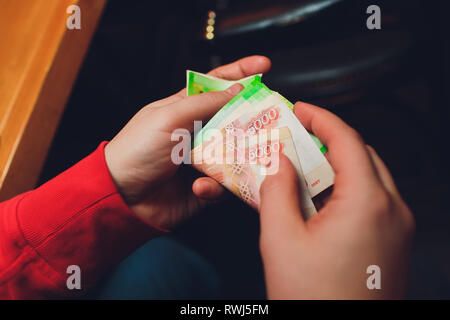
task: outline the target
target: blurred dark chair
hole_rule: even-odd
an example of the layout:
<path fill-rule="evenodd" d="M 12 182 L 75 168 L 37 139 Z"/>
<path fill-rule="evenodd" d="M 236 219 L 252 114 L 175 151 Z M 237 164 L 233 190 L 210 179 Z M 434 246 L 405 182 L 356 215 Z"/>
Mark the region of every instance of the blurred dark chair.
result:
<path fill-rule="evenodd" d="M 301 99 L 325 105 L 342 103 L 350 101 L 365 94 L 375 83 L 378 91 L 384 86 L 391 86 L 408 76 L 409 67 L 414 58 L 414 39 L 411 24 L 417 12 L 416 1 L 376 1 L 382 11 L 382 30 L 367 30 L 366 20 L 369 16 L 366 12 L 367 8 L 373 2 L 361 0 L 339 0 L 267 1 L 263 0 L 242 2 L 218 0 L 215 8 L 211 8 L 213 21 L 209 20 L 209 24 L 214 23 L 212 33 L 205 33 L 208 23 L 200 34 L 209 49 L 213 64 L 224 63 L 249 54 L 256 53 L 265 54 L 272 59 L 273 67 L 270 73 L 264 77 L 264 82 L 290 99 Z"/>

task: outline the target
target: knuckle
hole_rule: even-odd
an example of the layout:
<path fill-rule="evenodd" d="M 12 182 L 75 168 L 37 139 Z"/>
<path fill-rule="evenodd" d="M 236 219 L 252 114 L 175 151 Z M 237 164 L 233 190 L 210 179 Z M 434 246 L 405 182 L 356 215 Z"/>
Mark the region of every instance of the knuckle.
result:
<path fill-rule="evenodd" d="M 267 177 L 266 177 L 261 185 L 260 190 L 261 195 L 264 197 L 264 195 L 266 195 L 281 187 L 280 184 L 280 180 L 273 177 L 274 176 L 269 176 Z"/>
<path fill-rule="evenodd" d="M 353 137 L 354 139 L 359 141 L 360 142 L 365 145 L 365 143 L 362 137 L 357 130 L 352 127 L 349 127 L 348 130 L 349 130 L 348 132 L 349 136 Z"/>
<path fill-rule="evenodd" d="M 374 202 L 374 207 L 375 211 L 378 215 L 382 215 L 391 213 L 392 212 L 394 207 L 394 203 L 390 195 L 384 190 L 380 188 L 375 194 L 374 197 L 375 201 Z"/>
<path fill-rule="evenodd" d="M 206 92 L 202 97 L 202 98 L 205 102 L 206 103 L 211 104 L 216 102 L 217 100 L 217 92 Z"/>
<path fill-rule="evenodd" d="M 404 214 L 405 219 L 404 217 L 405 223 L 404 221 L 405 229 L 407 235 L 412 236 L 414 235 L 416 228 L 416 223 L 415 218 L 411 211 L 404 202 L 403 204 L 402 202 L 402 210 Z"/>
<path fill-rule="evenodd" d="M 412 237 L 415 233 L 416 228 L 416 224 L 414 216 L 411 214 L 408 218 L 407 220 L 406 227 L 407 234 Z"/>
<path fill-rule="evenodd" d="M 203 94 L 204 98 L 206 103 L 211 104 L 216 104 L 221 103 L 225 101 L 230 98 L 230 96 L 227 92 L 223 91 L 217 91 L 215 92 L 207 92 Z"/>
<path fill-rule="evenodd" d="M 155 110 L 154 109 L 151 105 L 150 103 L 149 105 L 147 105 L 138 110 L 136 114 L 134 115 L 139 116 L 144 116 L 149 113 L 151 113 Z"/>
<path fill-rule="evenodd" d="M 266 233 L 264 229 L 260 234 L 259 241 L 259 247 L 261 251 L 262 255 L 263 254 L 267 251 L 270 246 L 271 241 L 269 241 L 268 236 L 267 238 Z"/>
<path fill-rule="evenodd" d="M 366 143 L 366 148 L 367 148 L 369 152 L 373 154 L 377 152 L 375 150 L 371 145 L 367 144 Z"/>
<path fill-rule="evenodd" d="M 297 100 L 294 104 L 294 109 L 302 105 L 302 102 Z"/>
<path fill-rule="evenodd" d="M 387 225 L 392 224 L 393 212 L 394 212 L 393 203 L 389 195 L 384 190 L 380 188 L 380 190 L 373 192 L 365 199 L 366 207 L 369 203 L 371 207 L 367 207 L 367 215 L 362 215 L 363 220 L 365 224 L 372 226 L 377 226 L 383 228 Z"/>
<path fill-rule="evenodd" d="M 177 118 L 178 117 L 168 117 L 167 114 L 167 110 L 161 109 L 157 109 L 151 110 L 150 108 L 149 112 L 151 112 L 151 118 L 154 124 L 154 128 L 160 130 L 173 129 L 178 127 Z"/>

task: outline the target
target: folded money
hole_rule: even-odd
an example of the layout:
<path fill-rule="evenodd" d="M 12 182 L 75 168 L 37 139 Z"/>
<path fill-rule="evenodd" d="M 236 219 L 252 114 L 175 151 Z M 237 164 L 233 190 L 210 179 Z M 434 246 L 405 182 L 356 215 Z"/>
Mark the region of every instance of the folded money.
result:
<path fill-rule="evenodd" d="M 260 203 L 259 190 L 264 178 L 271 173 L 270 170 L 277 169 L 277 164 L 273 163 L 278 157 L 270 157 L 274 154 L 281 152 L 287 156 L 294 166 L 299 177 L 300 197 L 300 203 L 303 215 L 306 219 L 312 216 L 317 212 L 307 188 L 306 184 L 290 131 L 288 127 L 282 127 L 278 130 L 268 130 L 266 134 L 250 136 L 242 134 L 240 143 L 239 137 L 230 132 L 229 128 L 225 128 L 220 131 L 219 139 L 210 139 L 192 150 L 191 156 L 193 160 L 193 166 L 200 171 L 216 180 L 252 207 L 258 209 Z M 258 139 L 250 139 L 255 136 Z"/>
<path fill-rule="evenodd" d="M 258 74 L 254 75 L 235 81 L 227 80 L 196 72 L 187 69 L 186 74 L 186 80 L 187 78 L 186 88 L 187 96 L 198 94 L 205 92 L 214 91 L 221 91 L 225 90 L 232 85 L 236 83 L 239 83 L 246 87 L 250 84 L 255 81 L 260 82 L 262 74 Z"/>
<path fill-rule="evenodd" d="M 238 80 L 227 80 L 189 70 L 187 70 L 186 73 L 186 89 L 187 96 L 191 96 L 205 92 L 214 91 L 221 91 L 225 90 L 232 85 L 236 83 L 242 84 L 245 88 L 251 84 L 257 82 L 261 82 L 262 74 L 258 74 L 254 75 Z M 312 138 L 322 153 L 326 153 L 327 149 L 317 137 L 310 133 Z M 216 118 L 223 118 L 227 109 L 223 108 L 216 114 Z M 293 109 L 293 104 L 286 99 L 287 98 L 282 97 L 285 101 L 289 108 Z"/>
<path fill-rule="evenodd" d="M 260 77 L 255 79 L 251 83 L 245 82 L 243 90 L 221 109 L 194 138 L 193 149 L 191 153 L 193 160 L 193 166 L 207 175 L 211 176 L 254 208 L 259 208 L 259 188 L 265 177 L 276 172 L 267 168 L 268 164 L 276 169 L 276 158 L 270 155 L 282 152 L 291 160 L 299 176 L 301 207 L 306 219 L 316 213 L 312 198 L 332 185 L 334 180 L 334 172 L 323 154 L 326 150 L 319 140 L 306 131 L 292 111 L 292 104 L 278 93 L 271 90 L 264 85 Z M 214 78 L 214 85 L 209 86 L 206 78 L 197 73 L 195 74 L 203 80 L 202 85 L 208 92 L 212 88 L 218 88 L 217 84 L 222 79 Z M 222 90 L 227 88 L 230 84 L 228 83 Z M 191 81 L 196 81 L 194 76 Z"/>

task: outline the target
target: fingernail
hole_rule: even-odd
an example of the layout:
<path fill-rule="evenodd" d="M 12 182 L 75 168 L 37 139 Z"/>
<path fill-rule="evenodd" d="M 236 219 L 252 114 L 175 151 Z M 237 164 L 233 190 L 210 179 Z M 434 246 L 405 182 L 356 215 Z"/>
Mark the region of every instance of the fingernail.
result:
<path fill-rule="evenodd" d="M 239 93 L 244 87 L 241 84 L 237 83 L 233 85 L 226 89 L 226 92 L 231 93 L 229 94 L 235 95 Z"/>

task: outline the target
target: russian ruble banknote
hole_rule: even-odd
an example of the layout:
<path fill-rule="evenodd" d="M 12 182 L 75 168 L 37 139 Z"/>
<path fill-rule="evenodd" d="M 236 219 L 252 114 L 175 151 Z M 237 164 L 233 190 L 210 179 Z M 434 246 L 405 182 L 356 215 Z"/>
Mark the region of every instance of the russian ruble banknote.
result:
<path fill-rule="evenodd" d="M 223 91 L 233 84 L 238 83 L 242 84 L 245 88 L 251 84 L 261 82 L 262 74 L 257 74 L 238 80 L 227 80 L 201 73 L 189 70 L 186 70 L 186 93 L 188 97 L 193 95 L 211 91 Z M 310 133 L 313 140 L 321 151 L 322 153 L 326 153 L 327 149 L 317 137 Z M 222 108 L 215 116 L 216 119 L 224 118 L 227 114 L 228 108 Z M 293 104 L 282 96 L 289 108 L 293 110 Z M 250 91 L 248 96 L 252 95 L 253 90 Z"/>
<path fill-rule="evenodd" d="M 280 152 L 286 155 L 294 166 L 299 177 L 300 197 L 300 204 L 303 215 L 307 219 L 316 213 L 316 209 L 307 188 L 289 127 L 282 127 L 276 130 L 267 130 L 264 134 L 252 135 L 235 135 L 227 128 L 218 131 L 218 135 L 212 137 L 201 145 L 193 149 L 191 154 L 194 167 L 217 181 L 252 207 L 258 209 L 260 202 L 259 189 L 266 176 L 276 172 L 278 165 L 278 157 L 273 156 Z"/>
<path fill-rule="evenodd" d="M 194 167 L 217 180 L 253 207 L 258 208 L 259 204 L 259 188 L 267 175 L 273 174 L 272 169 L 277 169 L 275 164 L 276 158 L 270 155 L 282 152 L 291 160 L 299 176 L 302 211 L 307 218 L 316 213 L 312 198 L 332 185 L 334 180 L 334 172 L 323 154 L 326 150 L 319 140 L 308 133 L 292 111 L 292 104 L 278 93 L 271 90 L 264 85 L 260 77 L 244 85 L 244 89 L 219 111 L 203 128 L 194 138 L 192 154 Z M 202 84 L 208 86 L 207 80 Z M 195 74 L 201 79 L 201 74 Z M 229 82 L 223 89 L 227 89 Z M 216 78 L 216 82 L 221 80 Z"/>

